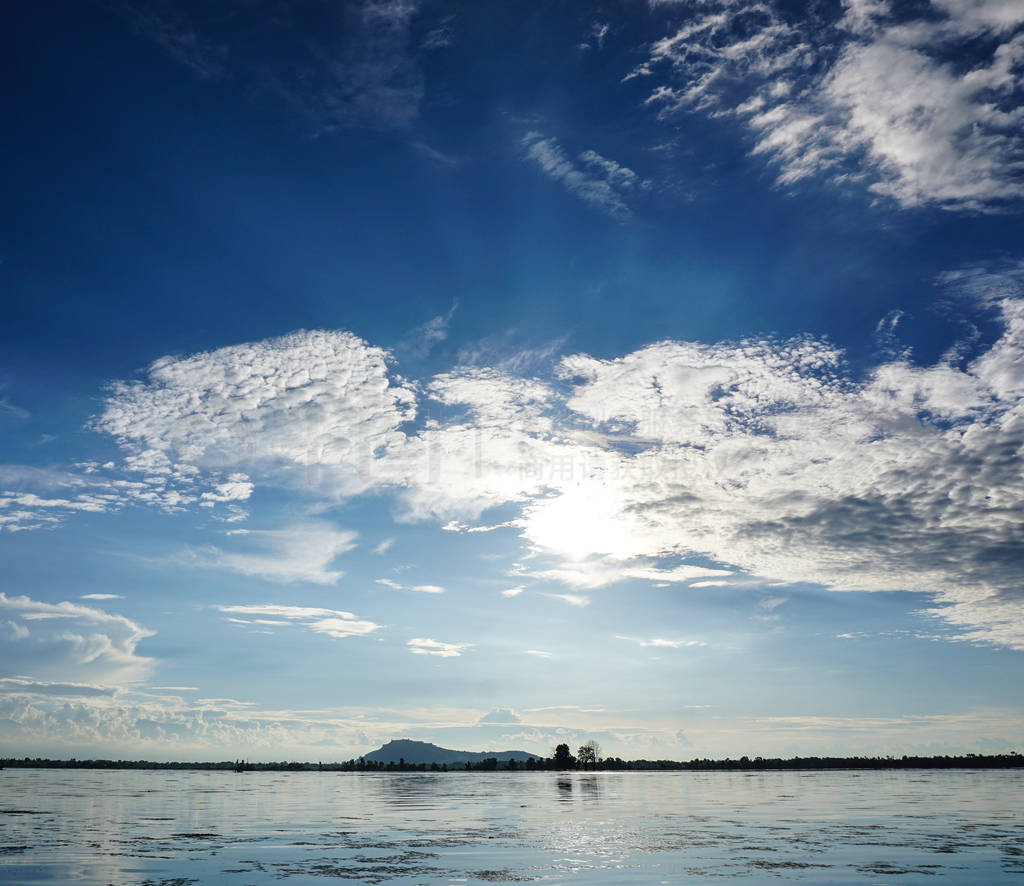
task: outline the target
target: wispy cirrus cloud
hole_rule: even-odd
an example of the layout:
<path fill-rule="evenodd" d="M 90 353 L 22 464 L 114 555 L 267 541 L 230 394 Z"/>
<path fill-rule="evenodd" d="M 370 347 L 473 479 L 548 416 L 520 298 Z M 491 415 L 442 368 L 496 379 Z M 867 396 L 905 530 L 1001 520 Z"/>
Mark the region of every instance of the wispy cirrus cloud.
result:
<path fill-rule="evenodd" d="M 360 0 L 347 4 L 278 2 L 272 11 L 259 2 L 224 16 L 202 3 L 179 0 L 169 3 L 146 0 L 121 0 L 110 5 L 139 36 L 154 43 L 178 63 L 205 80 L 243 83 L 251 94 L 272 97 L 304 121 L 316 135 L 353 127 L 403 129 L 416 119 L 426 88 L 421 61 L 425 53 L 440 51 L 454 41 L 450 17 L 432 23 L 417 0 Z"/>
<path fill-rule="evenodd" d="M 642 178 L 631 169 L 603 156 L 594 150 L 586 150 L 571 158 L 556 139 L 532 130 L 522 138 L 521 145 L 525 156 L 532 161 L 548 176 L 559 183 L 569 192 L 588 205 L 620 221 L 628 221 L 632 216 L 631 202 L 637 195 L 651 187 L 650 181 Z"/>
<path fill-rule="evenodd" d="M 24 595 L 9 596 L 0 591 L 0 614 L 8 616 L 14 632 L 5 649 L 6 666 L 27 675 L 30 680 L 66 680 L 68 675 L 97 684 L 112 686 L 136 683 L 147 678 L 155 665 L 154 660 L 137 653 L 139 643 L 156 633 L 126 617 L 97 608 L 67 601 L 52 603 L 36 600 Z"/>
<path fill-rule="evenodd" d="M 656 638 L 646 639 L 620 635 L 616 635 L 615 639 L 631 642 L 645 648 L 654 648 L 679 649 L 701 647 L 706 646 L 707 642 L 691 639 L 676 639 Z"/>
<path fill-rule="evenodd" d="M 1024 12 L 1019 5 L 991 0 L 976 3 L 934 2 L 908 6 L 881 0 L 847 0 L 838 16 L 797 18 L 774 3 L 714 1 L 696 6 L 658 4 L 672 15 L 683 14 L 673 33 L 649 45 L 647 58 L 627 76 L 656 82 L 646 101 L 666 117 L 683 111 L 734 117 L 747 125 L 755 153 L 778 164 L 780 184 L 789 185 L 819 174 L 838 182 L 862 182 L 873 192 L 906 207 L 933 204 L 954 210 L 993 211 L 1020 200 L 1024 193 L 1020 170 L 1024 152 L 1023 117 Z"/>
<path fill-rule="evenodd" d="M 111 697 L 115 695 L 118 690 L 114 687 L 81 683 L 71 683 L 33 680 L 25 678 L 0 678 L 0 695 L 32 695 L 53 696 L 61 698 L 86 698 Z"/>
<path fill-rule="evenodd" d="M 419 655 L 426 655 L 446 658 L 459 657 L 465 649 L 472 647 L 473 643 L 451 643 L 429 638 L 413 638 L 408 641 L 407 646 L 411 653 Z"/>
<path fill-rule="evenodd" d="M 544 593 L 544 596 L 554 599 L 575 607 L 581 608 L 589 605 L 591 601 L 589 597 L 584 595 L 571 593 Z"/>
<path fill-rule="evenodd" d="M 280 583 L 307 582 L 319 584 L 334 584 L 345 572 L 330 568 L 335 559 L 355 547 L 356 532 L 340 529 L 322 521 L 310 521 L 292 525 L 284 529 L 235 531 L 226 536 L 232 547 L 208 545 L 189 549 L 177 557 L 178 562 L 191 566 L 226 569 L 242 574 Z"/>
<path fill-rule="evenodd" d="M 395 350 L 402 355 L 418 359 L 425 357 L 438 344 L 447 338 L 452 319 L 458 307 L 458 300 L 453 300 L 449 310 L 443 314 L 438 315 L 411 330 L 403 336 Z"/>
<path fill-rule="evenodd" d="M 404 585 L 387 578 L 376 579 L 376 583 L 397 590 L 404 590 L 422 593 L 433 594 L 441 594 L 445 592 L 445 588 L 437 585 L 428 584 L 416 585 Z"/>
<path fill-rule="evenodd" d="M 31 414 L 28 410 L 14 402 L 4 390 L 4 385 L 0 383 L 0 416 L 6 416 L 18 420 L 23 420 L 29 418 Z"/>
<path fill-rule="evenodd" d="M 243 605 L 219 605 L 214 608 L 228 615 L 231 621 L 241 624 L 268 625 L 279 627 L 298 627 L 336 639 L 364 636 L 381 630 L 383 626 L 345 611 L 323 608 L 276 604 L 247 604 Z"/>

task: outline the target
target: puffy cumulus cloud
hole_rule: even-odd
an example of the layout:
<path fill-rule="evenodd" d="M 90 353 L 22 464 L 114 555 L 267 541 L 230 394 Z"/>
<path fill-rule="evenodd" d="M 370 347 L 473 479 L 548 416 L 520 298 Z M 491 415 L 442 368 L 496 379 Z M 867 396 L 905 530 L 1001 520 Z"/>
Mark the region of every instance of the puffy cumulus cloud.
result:
<path fill-rule="evenodd" d="M 511 502 L 524 502 L 543 493 L 547 486 L 546 466 L 571 460 L 574 447 L 558 435 L 553 413 L 559 399 L 550 384 L 483 367 L 469 367 L 436 376 L 427 386 L 426 424 L 415 437 L 408 438 L 404 448 L 391 454 L 380 469 L 399 490 L 404 519 L 477 520 L 487 509 Z"/>
<path fill-rule="evenodd" d="M 964 638 L 1024 646 L 1024 616 L 1017 615 L 1024 534 L 1021 450 L 1024 441 L 1024 273 L 1019 266 L 994 271 L 971 269 L 943 276 L 939 285 L 966 292 L 1002 323 L 1002 335 L 986 348 L 974 340 L 972 360 L 955 347 L 936 365 L 915 365 L 900 353 L 855 379 L 837 348 L 818 339 L 751 339 L 728 343 L 663 341 L 617 358 L 564 356 L 551 378 L 525 378 L 495 367 L 464 366 L 420 384 L 421 413 L 415 427 L 402 424 L 416 413 L 413 384 L 389 378 L 386 354 L 345 333 L 310 333 L 155 363 L 146 381 L 115 387 L 95 427 L 114 433 L 129 453 L 172 472 L 190 464 L 196 484 L 217 470 L 222 484 L 243 467 L 254 484 L 283 484 L 332 501 L 373 489 L 393 492 L 399 520 L 429 520 L 465 533 L 498 527 L 520 533 L 529 554 L 512 570 L 516 587 L 540 581 L 569 585 L 564 601 L 583 605 L 590 591 L 623 579 L 697 586 L 752 581 L 812 582 L 838 590 L 905 590 L 935 593 L 935 607 Z M 352 543 L 345 531 L 318 524 L 313 544 L 309 528 L 231 536 L 231 544 L 195 554 L 198 561 L 280 580 L 334 581 L 329 557 Z M 487 511 L 505 508 L 503 521 L 483 521 Z"/>
<path fill-rule="evenodd" d="M 183 358 L 165 357 L 150 365 L 145 380 L 114 385 L 92 427 L 115 437 L 139 464 L 155 476 L 194 471 L 194 465 L 207 469 L 249 463 L 267 472 L 274 469 L 317 468 L 317 473 L 305 479 L 315 485 L 324 482 L 349 495 L 368 487 L 375 457 L 405 440 L 398 425 L 414 417 L 412 389 L 389 378 L 386 351 L 371 346 L 348 332 L 299 332 L 276 339 L 224 348 Z M 213 488 L 213 495 L 238 499 L 247 494 L 247 479 L 235 474 Z"/>
<path fill-rule="evenodd" d="M 632 170 L 591 150 L 583 151 L 574 158 L 569 156 L 556 139 L 532 130 L 522 138 L 521 145 L 526 157 L 537 165 L 541 171 L 560 184 L 569 192 L 588 205 L 620 221 L 628 221 L 632 216 L 630 201 L 638 194 L 651 187 L 650 181 L 639 176 Z"/>
<path fill-rule="evenodd" d="M 880 0 L 845 0 L 841 14 L 825 22 L 815 15 L 796 20 L 773 3 L 717 1 L 686 8 L 687 16 L 673 34 L 650 45 L 648 58 L 628 76 L 660 80 L 646 100 L 664 115 L 687 111 L 736 116 L 750 128 L 755 153 L 771 158 L 780 166 L 779 181 L 786 185 L 820 173 L 839 181 L 864 180 L 874 192 L 910 207 L 930 202 L 950 209 L 995 210 L 1024 196 L 1020 170 L 1023 157 L 1024 85 L 1024 9 L 1018 4 L 987 0 L 969 4 L 940 0 L 909 7 Z"/>
<path fill-rule="evenodd" d="M 47 603 L 24 596 L 8 596 L 0 591 L 0 612 L 8 618 L 4 623 L 12 628 L 11 642 L 5 645 L 6 666 L 27 675 L 29 680 L 62 680 L 70 676 L 109 686 L 130 684 L 146 679 L 154 666 L 154 661 L 137 653 L 138 643 L 156 633 L 123 616 L 90 606 L 69 602 Z"/>
<path fill-rule="evenodd" d="M 63 757 L 70 753 L 165 758 L 211 755 L 228 747 L 266 759 L 287 756 L 303 759 L 317 759 L 340 748 L 365 749 L 367 725 L 339 710 L 316 715 L 291 711 L 254 710 L 252 705 L 227 699 L 201 699 L 188 702 L 177 696 L 124 690 L 111 697 L 86 695 L 41 685 L 36 690 L 10 691 L 0 686 L 0 722 L 13 724 L 17 731 L 14 735 L 0 733 L 0 745 L 15 753 L 31 747 L 40 753 Z"/>
<path fill-rule="evenodd" d="M 515 525 L 534 549 L 534 560 L 518 574 L 564 582 L 585 590 L 628 578 L 686 582 L 729 575 L 732 570 L 679 562 L 698 556 L 772 580 L 817 583 L 838 590 L 909 590 L 935 593 L 939 612 L 955 625 L 972 625 L 960 637 L 1024 647 L 1024 622 L 1018 604 L 1024 524 L 1019 518 L 1024 491 L 1020 468 L 1024 379 L 1024 301 L 1006 294 L 1015 286 L 1013 271 L 983 279 L 968 274 L 971 286 L 999 294 L 988 300 L 1003 321 L 1004 333 L 988 350 L 966 365 L 915 366 L 901 359 L 878 366 L 865 380 L 853 380 L 836 348 L 820 340 L 751 340 L 728 344 L 661 342 L 617 359 L 569 356 L 560 363 L 561 385 L 532 386 L 529 398 L 511 398 L 508 378 L 476 373 L 465 392 L 452 385 L 450 397 L 469 402 L 468 426 L 456 420 L 433 429 L 440 441 L 469 436 L 462 450 L 470 465 L 447 475 L 438 499 L 426 485 L 413 492 L 432 503 L 419 511 L 450 510 L 464 495 L 473 502 L 486 487 L 490 503 L 519 502 L 523 507 Z"/>
<path fill-rule="evenodd" d="M 234 624 L 282 627 L 295 626 L 336 639 L 368 635 L 384 627 L 346 611 L 321 608 L 273 604 L 250 604 L 246 605 L 217 605 L 216 609 L 226 614 Z"/>
<path fill-rule="evenodd" d="M 556 744 L 567 742 L 573 749 L 589 739 L 599 740 L 605 756 L 676 758 L 680 747 L 693 747 L 696 756 L 749 754 L 751 735 L 756 734 L 763 755 L 876 753 L 880 744 L 898 753 L 962 753 L 978 749 L 978 734 L 987 735 L 985 750 L 1007 751 L 1020 745 L 1024 724 L 1018 711 L 976 710 L 964 714 L 878 718 L 803 717 L 735 718 L 688 712 L 684 721 L 668 715 L 648 726 L 640 714 L 574 706 L 536 710 L 522 723 L 479 723 L 480 712 L 467 709 L 388 710 L 345 707 L 313 711 L 270 709 L 231 699 L 184 699 L 178 696 L 131 689 L 90 695 L 86 686 L 37 683 L 9 689 L 6 680 L 0 691 L 0 750 L 15 757 L 30 752 L 54 757 L 91 755 L 159 759 L 217 759 L 225 747 L 237 749 L 234 754 L 256 759 L 341 760 L 361 755 L 396 735 L 407 735 L 438 744 L 481 749 L 516 748 L 551 755 Z"/>
<path fill-rule="evenodd" d="M 807 339 L 794 343 L 744 342 L 729 346 L 665 342 L 616 360 L 566 359 L 564 369 L 578 381 L 567 404 L 607 432 L 609 447 L 642 440 L 642 448 L 625 458 L 631 469 L 614 478 L 596 473 L 535 508 L 558 508 L 561 519 L 550 521 L 556 535 L 577 510 L 586 525 L 591 552 L 621 558 L 699 552 L 764 577 L 818 583 L 837 589 L 934 591 L 947 603 L 967 606 L 989 628 L 997 622 L 983 615 L 991 603 L 1017 598 L 1024 524 L 1012 516 L 1024 499 L 1021 471 L 1021 301 L 1000 303 L 1006 330 L 999 342 L 963 370 L 947 364 L 917 368 L 901 361 L 880 366 L 865 382 L 855 383 L 841 374 L 834 348 Z M 531 525 L 528 511 L 523 532 L 543 546 L 546 525 Z M 1024 620 L 1018 618 L 1013 628 L 1024 644 Z M 1003 629 L 990 639 L 1006 641 Z"/>
<path fill-rule="evenodd" d="M 232 547 L 226 550 L 223 546 L 207 546 L 189 549 L 178 557 L 179 562 L 193 566 L 228 569 L 238 573 L 280 583 L 307 582 L 322 584 L 333 584 L 345 574 L 341 571 L 330 569 L 331 565 L 338 556 L 354 548 L 357 535 L 354 531 L 339 529 L 325 522 L 317 521 L 296 524 L 283 529 L 230 531 L 225 537 Z"/>
<path fill-rule="evenodd" d="M 469 643 L 450 643 L 428 638 L 413 638 L 408 641 L 407 646 L 410 652 L 414 654 L 435 656 L 444 658 L 459 657 L 464 649 L 470 648 L 473 644 Z"/>
<path fill-rule="evenodd" d="M 206 507 L 212 507 L 219 502 L 246 501 L 251 495 L 254 487 L 248 476 L 243 473 L 235 473 L 228 476 L 226 481 L 216 484 L 212 491 L 203 492 L 200 496 L 201 500 L 200 505 Z"/>

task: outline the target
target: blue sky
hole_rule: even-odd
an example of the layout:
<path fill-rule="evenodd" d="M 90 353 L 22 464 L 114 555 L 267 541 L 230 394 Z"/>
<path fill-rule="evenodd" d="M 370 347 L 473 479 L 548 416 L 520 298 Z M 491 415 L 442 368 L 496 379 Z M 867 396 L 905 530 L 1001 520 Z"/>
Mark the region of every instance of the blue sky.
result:
<path fill-rule="evenodd" d="M 1004 0 L 788 4 L 730 0 L 508 5 L 397 1 L 122 2 L 18 8 L 5 64 L 0 227 L 0 750 L 15 755 L 344 759 L 405 736 L 468 749 L 550 751 L 554 743 L 598 738 L 607 754 L 635 757 L 1001 751 L 1024 745 L 1024 460 L 1024 129 L 1024 10 Z"/>

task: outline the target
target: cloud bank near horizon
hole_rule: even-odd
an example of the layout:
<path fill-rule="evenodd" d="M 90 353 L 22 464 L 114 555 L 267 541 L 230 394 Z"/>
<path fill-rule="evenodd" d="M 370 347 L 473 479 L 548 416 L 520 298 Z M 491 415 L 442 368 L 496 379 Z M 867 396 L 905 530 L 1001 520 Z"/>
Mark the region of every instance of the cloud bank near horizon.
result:
<path fill-rule="evenodd" d="M 528 710 L 459 708 L 372 709 L 342 706 L 316 710 L 277 709 L 231 698 L 188 698 L 150 688 L 117 688 L 95 684 L 7 678 L 0 680 L 0 718 L 18 724 L 22 741 L 32 740 L 37 754 L 58 756 L 123 754 L 128 758 L 169 759 L 207 759 L 223 757 L 225 747 L 233 749 L 233 757 L 338 761 L 359 756 L 395 738 L 410 738 L 465 750 L 521 749 L 549 755 L 557 743 L 568 742 L 572 748 L 592 738 L 600 742 L 606 754 L 634 758 L 738 755 L 749 752 L 750 735 L 759 735 L 759 748 L 766 754 L 877 754 L 880 745 L 901 753 L 958 753 L 965 747 L 1003 753 L 1016 746 L 1024 726 L 1017 711 L 984 709 L 955 714 L 860 717 L 782 716 L 687 717 L 684 731 L 673 717 L 648 722 L 634 712 L 573 705 Z M 979 744 L 979 731 L 990 737 Z"/>

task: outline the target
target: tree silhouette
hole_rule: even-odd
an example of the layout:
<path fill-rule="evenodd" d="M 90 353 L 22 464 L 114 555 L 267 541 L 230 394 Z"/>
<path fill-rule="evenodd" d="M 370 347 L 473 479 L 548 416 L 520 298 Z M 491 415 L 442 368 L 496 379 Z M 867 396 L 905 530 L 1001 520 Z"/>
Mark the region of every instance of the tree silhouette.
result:
<path fill-rule="evenodd" d="M 601 749 L 599 744 L 595 740 L 591 740 L 579 747 L 577 755 L 580 768 L 590 768 L 596 770 L 597 765 L 600 760 Z"/>
<path fill-rule="evenodd" d="M 571 755 L 568 744 L 563 743 L 556 746 L 554 750 L 554 766 L 558 769 L 565 769 L 574 768 L 576 764 L 576 759 Z"/>

